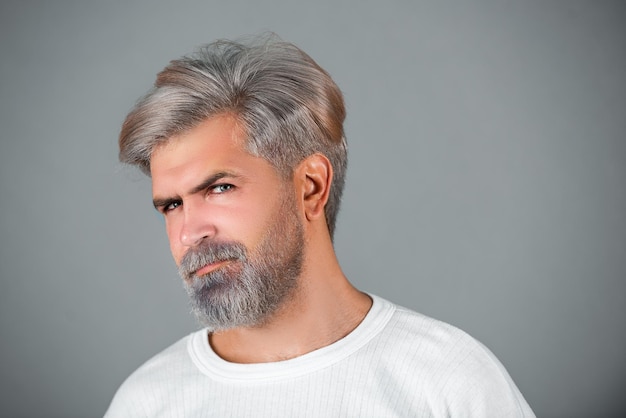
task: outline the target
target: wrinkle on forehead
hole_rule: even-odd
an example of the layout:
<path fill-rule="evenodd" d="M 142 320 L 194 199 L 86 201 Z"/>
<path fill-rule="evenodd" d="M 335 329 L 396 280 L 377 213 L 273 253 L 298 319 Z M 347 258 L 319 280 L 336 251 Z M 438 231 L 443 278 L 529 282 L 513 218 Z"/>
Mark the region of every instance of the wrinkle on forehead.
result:
<path fill-rule="evenodd" d="M 230 140 L 233 144 L 242 146 L 242 149 L 251 155 L 256 156 L 247 149 L 246 130 L 235 113 L 231 112 L 226 112 L 215 115 L 208 118 L 196 125 L 164 140 L 154 147 L 150 155 L 150 167 L 155 156 L 160 156 L 164 152 L 170 151 L 192 132 L 205 124 L 221 121 L 224 124 L 228 124 L 230 132 L 224 139 Z"/>

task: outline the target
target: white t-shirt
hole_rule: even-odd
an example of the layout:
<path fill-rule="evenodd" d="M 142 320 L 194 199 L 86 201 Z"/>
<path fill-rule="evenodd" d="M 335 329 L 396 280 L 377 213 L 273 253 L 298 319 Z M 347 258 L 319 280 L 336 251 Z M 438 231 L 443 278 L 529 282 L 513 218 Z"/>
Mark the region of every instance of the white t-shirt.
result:
<path fill-rule="evenodd" d="M 118 390 L 105 417 L 409 417 L 535 417 L 532 411 L 504 368 L 491 352 L 480 343 L 455 327 L 395 305 L 372 294 L 373 304 L 366 317 L 353 332 L 335 343 L 293 359 L 271 363 L 243 364 L 230 363 L 217 356 L 210 347 L 206 329 L 192 333 L 148 361 L 130 376 Z"/>

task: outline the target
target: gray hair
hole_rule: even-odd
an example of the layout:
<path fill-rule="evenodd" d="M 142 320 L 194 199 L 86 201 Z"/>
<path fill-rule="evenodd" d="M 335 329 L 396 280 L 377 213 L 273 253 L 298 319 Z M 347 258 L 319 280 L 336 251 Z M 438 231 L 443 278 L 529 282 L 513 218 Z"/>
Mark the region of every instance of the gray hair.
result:
<path fill-rule="evenodd" d="M 273 36 L 266 36 L 247 42 L 220 40 L 202 47 L 194 54 L 171 62 L 158 74 L 153 88 L 135 106 L 127 116 L 119 137 L 120 161 L 135 165 L 150 176 L 150 157 L 155 148 L 170 138 L 193 128 L 206 119 L 221 114 L 234 114 L 246 134 L 246 147 L 251 154 L 264 158 L 286 177 L 291 177 L 294 169 L 305 157 L 320 152 L 331 161 L 334 173 L 325 214 L 331 238 L 333 235 L 347 168 L 347 147 L 343 129 L 345 109 L 341 92 L 328 73 L 304 52 L 294 45 L 280 40 Z"/>

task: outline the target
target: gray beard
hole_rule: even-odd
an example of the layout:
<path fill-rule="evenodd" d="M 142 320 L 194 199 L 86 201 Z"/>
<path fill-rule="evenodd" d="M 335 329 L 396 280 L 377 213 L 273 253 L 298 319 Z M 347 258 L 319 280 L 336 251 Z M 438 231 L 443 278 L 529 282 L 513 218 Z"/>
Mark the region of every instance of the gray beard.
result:
<path fill-rule="evenodd" d="M 303 228 L 295 212 L 295 203 L 287 201 L 274 218 L 268 230 L 254 253 L 249 255 L 245 246 L 237 242 L 219 242 L 208 240 L 189 250 L 182 259 L 178 269 L 189 297 L 192 310 L 201 324 L 212 332 L 240 327 L 251 327 L 263 325 L 294 292 L 302 269 L 304 242 Z M 220 261 L 229 261 L 225 266 L 199 277 L 193 273 L 205 265 Z"/>

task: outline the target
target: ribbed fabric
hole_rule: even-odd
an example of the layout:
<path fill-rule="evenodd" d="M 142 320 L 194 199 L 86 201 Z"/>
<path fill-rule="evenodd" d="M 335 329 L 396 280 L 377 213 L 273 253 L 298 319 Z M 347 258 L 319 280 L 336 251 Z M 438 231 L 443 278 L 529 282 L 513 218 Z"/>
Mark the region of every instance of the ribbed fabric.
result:
<path fill-rule="evenodd" d="M 502 365 L 486 347 L 455 327 L 400 307 L 371 294 L 374 302 L 367 316 L 354 331 L 334 344 L 293 359 L 273 363 L 237 364 L 224 361 L 211 350 L 205 330 L 190 334 L 144 364 L 123 383 L 116 394 L 105 417 L 417 417 L 535 417 L 532 411 Z"/>

